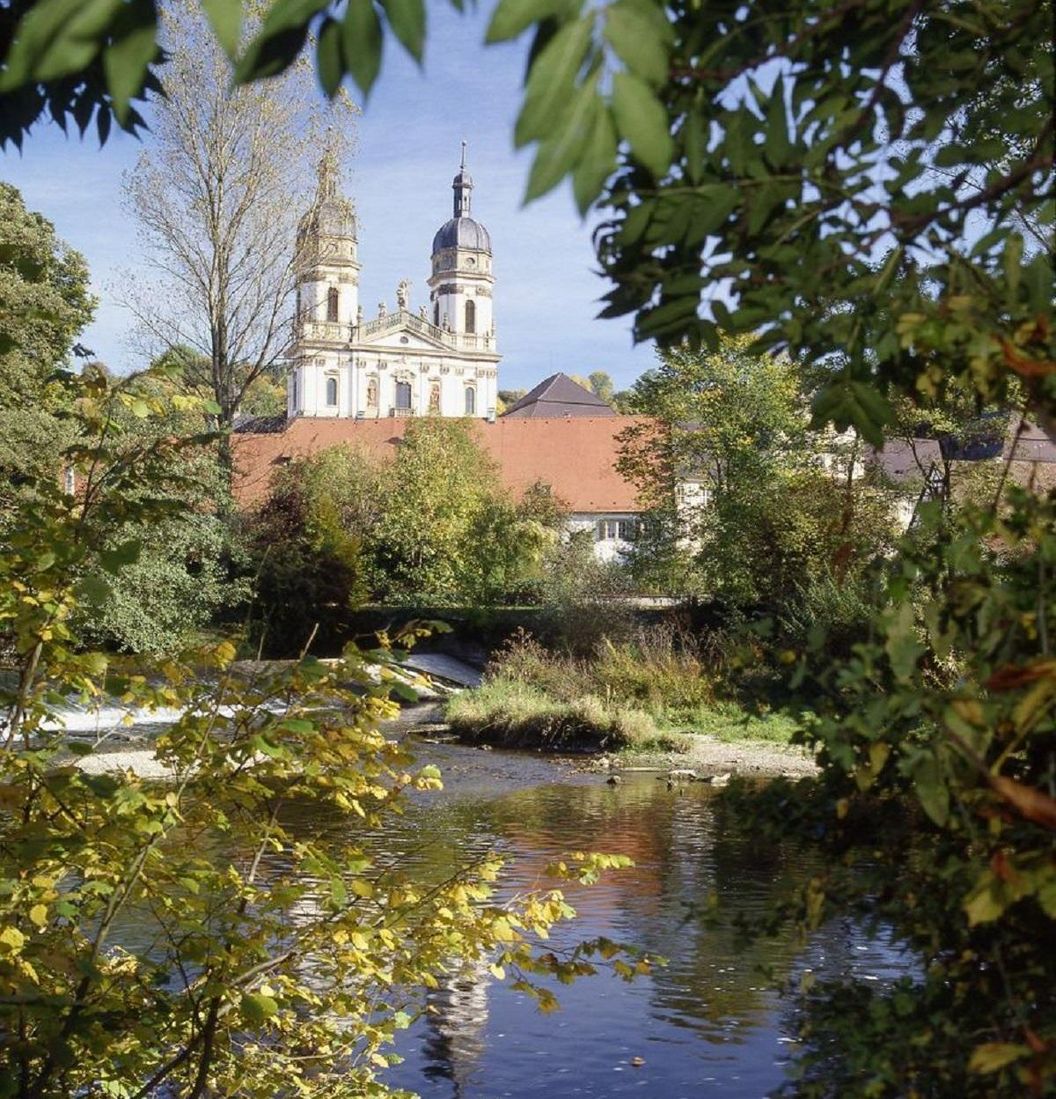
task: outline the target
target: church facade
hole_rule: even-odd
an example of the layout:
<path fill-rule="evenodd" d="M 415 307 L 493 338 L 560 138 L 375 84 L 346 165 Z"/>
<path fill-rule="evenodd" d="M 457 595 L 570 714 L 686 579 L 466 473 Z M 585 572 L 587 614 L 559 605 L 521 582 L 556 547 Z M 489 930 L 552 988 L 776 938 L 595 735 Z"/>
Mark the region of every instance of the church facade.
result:
<path fill-rule="evenodd" d="M 287 386 L 287 418 L 316 417 L 362 420 L 433 415 L 494 419 L 497 405 L 499 355 L 497 350 L 493 306 L 494 277 L 490 236 L 484 226 L 470 217 L 473 182 L 466 169 L 464 147 L 462 164 L 453 181 L 453 216 L 437 232 L 432 243 L 429 304 L 411 309 L 408 282 L 400 282 L 394 311 L 383 302 L 369 319 L 360 300 L 357 220 L 353 203 L 340 190 L 336 157 L 327 152 L 320 163 L 318 189 L 312 208 L 301 218 L 295 246 L 296 310 Z"/>

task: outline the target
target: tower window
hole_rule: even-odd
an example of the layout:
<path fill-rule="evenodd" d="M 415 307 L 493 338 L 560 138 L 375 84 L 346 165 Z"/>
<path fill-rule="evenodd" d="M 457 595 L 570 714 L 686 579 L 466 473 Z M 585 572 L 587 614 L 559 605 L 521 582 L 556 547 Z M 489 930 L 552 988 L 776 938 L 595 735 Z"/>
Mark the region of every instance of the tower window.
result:
<path fill-rule="evenodd" d="M 476 414 L 476 389 L 472 386 L 465 386 L 464 399 L 465 415 L 471 416 Z"/>
<path fill-rule="evenodd" d="M 339 309 L 339 290 L 335 287 L 329 287 L 327 297 L 327 322 L 337 322 Z"/>
<path fill-rule="evenodd" d="M 434 305 L 433 318 L 433 322 L 435 326 L 439 327 L 440 323 L 440 306 L 438 301 Z"/>
<path fill-rule="evenodd" d="M 326 402 L 327 406 L 336 407 L 338 403 L 338 381 L 336 377 L 328 377 L 326 380 Z"/>
<path fill-rule="evenodd" d="M 407 382 L 400 381 L 395 384 L 395 408 L 402 410 L 410 410 L 412 397 L 411 385 Z"/>
<path fill-rule="evenodd" d="M 465 333 L 470 334 L 475 333 L 475 302 L 471 300 L 467 300 L 465 304 Z"/>

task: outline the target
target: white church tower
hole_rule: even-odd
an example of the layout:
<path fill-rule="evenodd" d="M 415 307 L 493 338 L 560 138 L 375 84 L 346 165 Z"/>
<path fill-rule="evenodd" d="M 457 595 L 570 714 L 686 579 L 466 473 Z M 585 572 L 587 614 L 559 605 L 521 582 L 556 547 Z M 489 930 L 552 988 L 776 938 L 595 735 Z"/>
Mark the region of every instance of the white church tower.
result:
<path fill-rule="evenodd" d="M 492 291 L 494 283 L 490 237 L 485 227 L 470 217 L 471 180 L 465 166 L 465 142 L 461 166 L 453 182 L 455 215 L 440 228 L 433 240 L 429 306 L 422 304 L 415 313 L 410 302 L 410 282 L 400 281 L 394 310 L 381 301 L 376 317 L 365 319 L 359 300 L 359 271 L 356 213 L 353 204 L 340 193 L 336 157 L 329 151 L 320 162 L 318 190 L 312 207 L 300 221 L 296 250 L 297 296 L 295 331 L 287 393 L 288 416 L 373 418 L 429 415 L 492 418 L 497 404 L 499 355 L 496 346 Z"/>
<path fill-rule="evenodd" d="M 466 145 L 463 141 L 461 167 L 452 184 L 454 195 L 453 216 L 435 235 L 432 248 L 432 273 L 428 282 L 431 292 L 433 324 L 461 336 L 489 336 L 494 340 L 492 251 L 490 237 L 486 229 L 470 216 L 473 182 L 465 167 Z"/>

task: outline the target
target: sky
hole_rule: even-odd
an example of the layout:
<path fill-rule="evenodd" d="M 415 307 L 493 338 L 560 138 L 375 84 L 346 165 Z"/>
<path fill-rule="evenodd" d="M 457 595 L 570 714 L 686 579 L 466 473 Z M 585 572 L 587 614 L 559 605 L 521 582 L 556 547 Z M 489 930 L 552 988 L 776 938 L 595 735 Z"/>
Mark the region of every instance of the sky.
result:
<path fill-rule="evenodd" d="M 360 299 L 369 318 L 383 299 L 392 310 L 399 280 L 410 279 L 412 309 L 426 301 L 432 235 L 451 215 L 451 181 L 458 167 L 462 139 L 468 142 L 468 167 L 474 179 L 473 214 L 491 233 L 496 280 L 495 315 L 501 361 L 500 388 L 529 388 L 555 370 L 584 375 L 604 369 L 621 389 L 654 363 L 650 345 L 633 346 L 628 318 L 595 320 L 607 284 L 597 273 L 589 223 L 578 216 L 568 184 L 524 208 L 521 202 L 531 160 L 531 150 L 514 151 L 511 133 L 519 104 L 527 42 L 481 47 L 491 2 L 461 15 L 437 0 L 428 4 L 429 26 L 424 67 L 420 70 L 393 41 L 388 43 L 382 73 L 357 124 L 356 146 L 345 183 L 359 213 Z M 93 138 L 67 137 L 54 125 L 37 127 L 23 145 L 25 150 L 0 153 L 0 178 L 20 188 L 28 207 L 51 219 L 62 239 L 85 255 L 100 302 L 97 317 L 80 341 L 113 369 L 123 372 L 144 366 L 131 337 L 132 319 L 118 303 L 121 278 L 136 267 L 137 245 L 134 223 L 122 207 L 122 174 L 133 166 L 143 143 L 118 131 L 101 151 Z"/>

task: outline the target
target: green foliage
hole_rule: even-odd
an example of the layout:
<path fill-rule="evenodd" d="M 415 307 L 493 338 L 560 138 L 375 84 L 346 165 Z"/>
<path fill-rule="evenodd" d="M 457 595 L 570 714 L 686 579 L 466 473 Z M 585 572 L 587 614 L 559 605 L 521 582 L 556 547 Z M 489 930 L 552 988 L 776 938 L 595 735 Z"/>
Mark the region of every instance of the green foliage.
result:
<path fill-rule="evenodd" d="M 599 560 L 594 551 L 594 533 L 592 529 L 572 531 L 569 537 L 553 544 L 546 555 L 541 589 L 542 625 L 545 632 L 556 644 L 575 654 L 589 653 L 605 638 L 622 639 L 631 631 L 633 614 L 627 600 L 633 591 L 631 575 L 621 564 Z"/>
<path fill-rule="evenodd" d="M 1052 800 L 1055 680 L 1050 637 L 1056 594 L 1050 571 L 1056 550 L 1056 501 L 1013 487 L 999 504 L 981 501 L 949 513 L 939 500 L 926 506 L 892 566 L 880 609 L 843 659 L 833 661 L 819 632 L 797 673 L 810 686 L 817 715 L 801 738 L 818 751 L 824 774 L 820 787 L 773 793 L 740 806 L 761 830 L 787 835 L 792 828 L 818 840 L 831 858 L 797 898 L 796 914 L 809 929 L 849 905 L 886 925 L 921 960 L 918 980 L 865 991 L 819 980 L 811 993 L 806 1020 L 808 1044 L 797 1094 L 827 1096 L 867 1072 L 876 1076 L 876 1095 L 1050 1094 L 1056 1077 L 1052 956 L 1047 947 L 1056 913 L 1056 801 Z"/>
<path fill-rule="evenodd" d="M 161 89 L 152 67 L 162 56 L 156 40 L 157 17 L 155 4 L 149 0 L 122 3 L 117 0 L 13 0 L 0 13 L 0 120 L 0 148 L 10 143 L 20 148 L 25 135 L 45 114 L 65 128 L 71 118 L 83 136 L 94 118 L 99 142 L 105 144 L 114 122 L 133 135 L 146 125 L 135 104 Z"/>
<path fill-rule="evenodd" d="M 621 440 L 620 470 L 635 482 L 651 510 L 651 518 L 631 557 L 631 569 L 648 586 L 711 598 L 738 614 L 757 609 L 779 614 L 787 621 L 803 617 L 802 605 L 814 600 L 814 588 L 855 588 L 870 562 L 891 547 L 893 535 L 893 495 L 857 474 L 860 451 L 857 442 L 808 429 L 809 380 L 786 358 L 757 355 L 748 336 L 725 338 L 717 352 L 693 351 L 684 346 L 661 352 L 659 365 L 638 379 L 629 396 L 633 410 L 653 419 L 625 430 Z"/>
<path fill-rule="evenodd" d="M 96 302 L 89 290 L 89 277 L 84 258 L 58 241 L 51 223 L 26 209 L 18 190 L 0 182 L 0 484 L 0 511 L 4 508 L 14 490 L 28 478 L 59 470 L 58 455 L 70 438 L 67 426 L 56 416 L 69 406 L 69 395 L 57 370 L 69 365 L 77 335 L 91 319 Z"/>
<path fill-rule="evenodd" d="M 321 628 L 320 643 L 329 651 L 344 614 L 361 604 L 369 595 L 369 564 L 363 552 L 363 531 L 370 528 L 383 501 L 378 471 L 359 455 L 344 448 L 332 448 L 281 471 L 264 506 L 249 521 L 246 534 L 255 574 L 255 595 L 251 635 L 261 651 L 283 655 L 300 652 Z"/>
<path fill-rule="evenodd" d="M 556 541 L 566 510 L 544 485 L 530 486 L 518 503 L 501 491 L 495 466 L 475 440 L 469 423 L 434 418 L 411 422 L 393 461 L 379 464 L 354 450 L 338 446 L 292 464 L 279 475 L 270 498 L 250 524 L 249 534 L 258 564 L 258 601 L 268 652 L 296 652 L 320 623 L 327 645 L 342 631 L 345 613 L 369 599 L 415 606 L 490 606 L 536 596 L 542 580 L 544 555 Z"/>
<path fill-rule="evenodd" d="M 389 1064 L 388 1043 L 415 1011 L 415 988 L 435 985 L 465 964 L 486 964 L 550 1007 L 553 993 L 534 987 L 535 975 L 590 974 L 595 964 L 532 950 L 531 941 L 574 913 L 558 890 L 534 891 L 500 904 L 493 891 L 502 860 L 487 854 L 434 880 L 411 874 L 397 861 L 372 859 L 368 835 L 385 814 L 401 811 L 404 789 L 429 791 L 441 785 L 436 767 L 415 768 L 399 744 L 382 737 L 377 723 L 395 712 L 387 653 L 349 650 L 329 665 L 307 658 L 251 675 L 234 667 L 230 643 L 131 673 L 99 653 L 76 649 L 71 619 L 99 580 L 99 562 L 117 577 L 136 557 L 135 545 L 106 550 L 107 531 L 175 518 L 170 498 L 141 490 L 165 485 L 184 460 L 185 441 L 161 431 L 136 440 L 112 434 L 114 395 L 99 375 L 85 380 L 76 400 L 78 447 L 66 457 L 89 475 L 78 498 L 44 480 L 13 535 L 0 546 L 0 622 L 12 641 L 15 675 L 3 681 L 0 709 L 0 1094 L 15 1096 L 206 1094 L 271 1097 L 292 1092 L 331 1097 L 387 1094 L 377 1074 Z M 151 784 L 125 772 L 77 765 L 99 745 L 67 739 L 59 718 L 71 699 L 87 704 L 110 698 L 130 707 L 174 707 L 182 714 L 154 746 L 171 779 Z M 590 881 L 626 859 L 571 854 L 554 869 L 560 879 Z M 300 827 L 308 808 L 333 823 L 319 830 Z"/>
<path fill-rule="evenodd" d="M 71 621 L 80 643 L 137 653 L 167 654 L 185 645 L 216 621 L 221 613 L 245 602 L 247 586 L 237 579 L 234 558 L 240 554 L 221 515 L 226 486 L 213 446 L 214 437 L 205 433 L 205 401 L 186 390 L 177 365 L 170 363 L 111 384 L 110 448 L 137 450 L 162 444 L 167 439 L 182 439 L 182 446 L 165 479 L 127 490 L 131 503 L 151 501 L 150 519 L 145 523 L 133 516 L 102 531 L 92 562 L 104 566 Z M 128 546 L 137 548 L 118 568 L 107 568 L 108 561 Z"/>

